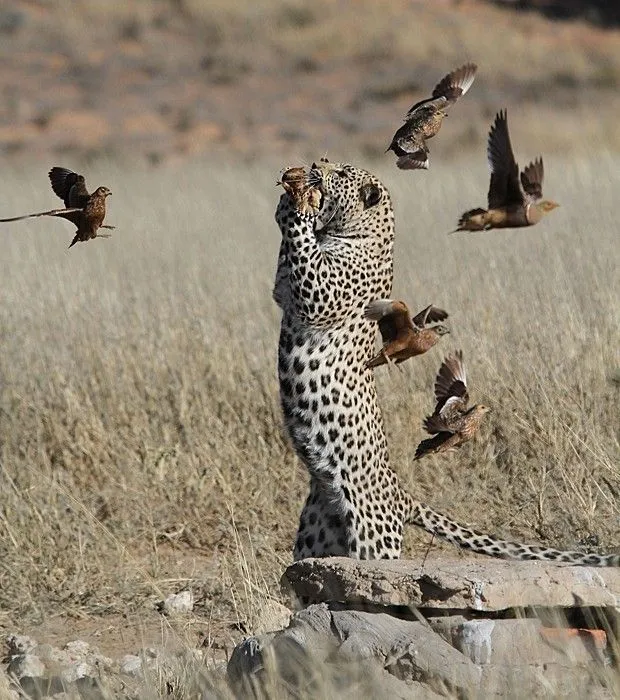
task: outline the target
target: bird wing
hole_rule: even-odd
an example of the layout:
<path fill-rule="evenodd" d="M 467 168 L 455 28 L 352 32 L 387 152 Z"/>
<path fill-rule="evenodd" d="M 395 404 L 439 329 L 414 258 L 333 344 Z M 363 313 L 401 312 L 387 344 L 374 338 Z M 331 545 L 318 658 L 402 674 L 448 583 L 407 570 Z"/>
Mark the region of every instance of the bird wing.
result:
<path fill-rule="evenodd" d="M 432 96 L 434 98 L 444 97 L 451 106 L 456 100 L 467 92 L 473 83 L 477 69 L 477 65 L 473 63 L 467 63 L 448 74 L 437 84 L 433 91 Z"/>
<path fill-rule="evenodd" d="M 457 442 L 459 438 L 451 433 L 445 432 L 438 432 L 434 437 L 423 440 L 419 443 L 415 453 L 414 460 L 418 460 L 428 454 L 432 454 L 439 451 L 443 447 L 448 450 L 453 443 Z M 448 446 L 445 445 L 449 442 Z"/>
<path fill-rule="evenodd" d="M 396 339 L 399 329 L 407 326 L 411 326 L 411 322 L 407 305 L 401 301 L 396 301 L 389 299 L 381 299 L 370 302 L 366 307 L 364 313 L 364 317 L 368 319 L 377 321 L 384 345 Z"/>
<path fill-rule="evenodd" d="M 544 175 L 544 170 L 542 157 L 539 157 L 532 163 L 525 167 L 520 176 L 522 187 L 526 194 L 533 200 L 538 200 L 542 198 L 542 186 Z"/>
<path fill-rule="evenodd" d="M 428 169 L 428 150 L 425 145 L 424 149 L 421 149 L 409 154 L 399 156 L 396 163 L 398 168 L 403 170 L 424 169 Z"/>
<path fill-rule="evenodd" d="M 440 308 L 435 307 L 431 304 L 417 314 L 412 320 L 415 327 L 422 328 L 428 323 L 433 323 L 442 321 L 448 318 L 448 313 Z"/>
<path fill-rule="evenodd" d="M 487 155 L 491 171 L 490 184 L 488 194 L 488 204 L 490 210 L 513 204 L 523 205 L 524 201 L 524 195 L 519 182 L 519 170 L 512 149 L 508 130 L 506 109 L 496 114 L 495 121 L 489 132 L 487 150 Z"/>
<path fill-rule="evenodd" d="M 82 212 L 82 208 L 66 208 L 64 209 L 58 209 L 9 218 L 0 219 L 0 222 L 11 222 L 31 218 L 46 216 L 50 216 L 61 217 L 66 219 L 77 225 L 77 220 Z"/>
<path fill-rule="evenodd" d="M 446 357 L 440 368 L 436 378 L 434 390 L 435 392 L 436 403 L 435 414 L 443 414 L 444 407 L 447 409 L 446 416 L 450 413 L 459 408 L 465 408 L 469 399 L 467 388 L 466 374 L 461 350 L 457 350 L 454 355 Z"/>
<path fill-rule="evenodd" d="M 413 118 L 425 120 L 438 110 L 447 105 L 448 101 L 444 95 L 435 96 L 425 99 L 415 104 L 409 109 L 404 118 L 405 123 Z"/>
<path fill-rule="evenodd" d="M 86 187 L 84 177 L 75 172 L 65 168 L 54 166 L 49 172 L 49 177 L 53 191 L 58 196 L 64 201 L 66 207 L 84 207 L 90 196 Z"/>

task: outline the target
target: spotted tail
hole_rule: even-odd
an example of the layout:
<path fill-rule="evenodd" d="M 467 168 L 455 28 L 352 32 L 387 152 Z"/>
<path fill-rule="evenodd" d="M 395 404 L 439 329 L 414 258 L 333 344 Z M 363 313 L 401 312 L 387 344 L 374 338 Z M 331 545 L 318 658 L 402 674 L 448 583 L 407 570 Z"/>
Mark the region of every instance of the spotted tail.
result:
<path fill-rule="evenodd" d="M 599 555 L 573 551 L 565 551 L 504 540 L 477 531 L 467 525 L 462 525 L 435 511 L 429 507 L 415 500 L 407 494 L 410 500 L 410 509 L 406 522 L 420 526 L 428 532 L 448 541 L 462 548 L 497 558 L 520 560 L 536 560 L 585 566 L 604 567 L 620 567 L 620 554 Z"/>

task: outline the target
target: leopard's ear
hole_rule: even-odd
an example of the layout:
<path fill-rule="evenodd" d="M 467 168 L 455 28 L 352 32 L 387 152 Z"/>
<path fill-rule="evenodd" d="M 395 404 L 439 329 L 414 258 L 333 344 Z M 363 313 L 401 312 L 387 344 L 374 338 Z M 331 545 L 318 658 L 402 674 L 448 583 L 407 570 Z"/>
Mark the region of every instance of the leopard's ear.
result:
<path fill-rule="evenodd" d="M 370 208 L 378 204 L 381 200 L 382 192 L 380 187 L 373 183 L 365 183 L 360 189 L 359 193 L 365 209 Z"/>

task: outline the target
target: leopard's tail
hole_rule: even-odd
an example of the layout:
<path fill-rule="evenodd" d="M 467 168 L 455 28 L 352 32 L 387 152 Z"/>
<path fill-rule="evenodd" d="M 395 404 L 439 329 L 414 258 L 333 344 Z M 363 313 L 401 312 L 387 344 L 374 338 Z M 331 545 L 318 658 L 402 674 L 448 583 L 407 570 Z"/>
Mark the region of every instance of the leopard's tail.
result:
<path fill-rule="evenodd" d="M 417 525 L 429 532 L 462 548 L 497 558 L 520 560 L 536 560 L 585 566 L 606 567 L 620 567 L 620 554 L 599 555 L 573 551 L 566 551 L 504 540 L 478 531 L 467 525 L 458 523 L 436 511 L 406 494 L 410 503 L 409 513 L 405 522 Z"/>

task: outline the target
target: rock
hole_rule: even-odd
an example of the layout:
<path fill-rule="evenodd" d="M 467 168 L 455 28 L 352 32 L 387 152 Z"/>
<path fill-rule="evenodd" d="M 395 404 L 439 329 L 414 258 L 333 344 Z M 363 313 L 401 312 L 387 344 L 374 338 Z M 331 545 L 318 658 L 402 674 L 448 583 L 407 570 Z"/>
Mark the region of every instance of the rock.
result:
<path fill-rule="evenodd" d="M 8 654 L 13 655 L 26 654 L 33 650 L 37 645 L 36 641 L 30 637 L 25 635 L 17 635 L 13 634 L 8 636 L 6 640 L 8 649 Z"/>
<path fill-rule="evenodd" d="M 120 661 L 120 672 L 128 676 L 137 677 L 142 674 L 142 660 L 139 656 L 129 654 L 122 657 Z"/>
<path fill-rule="evenodd" d="M 301 560 L 288 567 L 282 579 L 283 588 L 310 602 L 336 601 L 381 607 L 399 606 L 495 612 L 512 608 L 535 607 L 574 607 L 577 600 L 579 606 L 616 607 L 620 598 L 620 569 L 553 565 L 546 562 L 525 562 L 470 558 L 465 560 L 439 559 L 422 568 L 414 562 L 406 560 L 362 561 L 341 557 Z"/>
<path fill-rule="evenodd" d="M 455 627 L 452 634 L 452 644 L 477 664 L 506 663 L 513 665 L 531 665 L 554 664 L 569 666 L 587 666 L 593 663 L 603 663 L 606 644 L 606 633 L 601 630 L 581 630 L 546 628 L 539 619 L 502 619 L 498 620 L 469 620 Z"/>
<path fill-rule="evenodd" d="M 584 673 L 583 668 L 566 666 L 566 664 L 517 665 L 502 665 L 490 664 L 483 667 L 482 681 L 476 697 L 485 698 L 504 698 L 508 697 L 529 698 L 586 698 L 590 700 L 612 700 L 614 696 L 613 691 L 607 689 L 598 682 L 596 674 Z"/>
<path fill-rule="evenodd" d="M 173 668 L 177 659 L 175 655 L 168 655 L 155 648 L 148 647 L 141 650 L 140 654 L 136 655 L 131 654 L 123 656 L 120 661 L 119 669 L 121 673 L 132 677 L 141 679 L 145 676 L 145 672 L 157 670 L 158 673 L 166 673 Z M 189 659 L 184 662 L 186 667 Z"/>
<path fill-rule="evenodd" d="M 282 629 L 288 626 L 292 614 L 290 610 L 279 602 L 272 600 L 267 600 L 257 613 L 252 626 L 252 630 L 255 635 L 260 635 L 265 633 Z"/>
<path fill-rule="evenodd" d="M 385 670 L 400 682 L 421 682 L 441 690 L 446 688 L 463 690 L 480 685 L 481 670 L 422 622 L 398 619 L 386 614 L 376 614 L 344 609 L 317 603 L 295 614 L 286 630 L 271 636 L 249 638 L 235 649 L 228 666 L 229 677 L 235 684 L 251 684 L 248 678 L 260 679 L 273 670 L 292 687 L 306 687 L 312 680 L 317 668 L 328 665 L 335 682 L 344 674 L 359 673 L 369 674 L 374 678 Z M 403 698 L 411 694 L 403 687 Z"/>
<path fill-rule="evenodd" d="M 192 592 L 188 590 L 179 593 L 170 595 L 162 602 L 157 605 L 157 609 L 168 615 L 177 615 L 186 614 L 192 612 L 194 604 L 194 600 Z"/>
<path fill-rule="evenodd" d="M 98 700 L 103 697 L 99 682 L 102 673 L 113 670 L 113 662 L 92 649 L 89 644 L 80 640 L 69 642 L 62 650 L 47 644 L 39 644 L 27 637 L 13 635 L 7 640 L 9 649 L 8 664 L 8 673 L 18 679 L 23 693 L 34 698 L 39 698 L 66 693 L 73 698 L 76 690 L 84 700 Z"/>
<path fill-rule="evenodd" d="M 16 655 L 11 657 L 8 666 L 8 673 L 18 679 L 25 677 L 34 678 L 40 678 L 44 677 L 46 670 L 45 665 L 37 655 L 30 653 Z"/>

